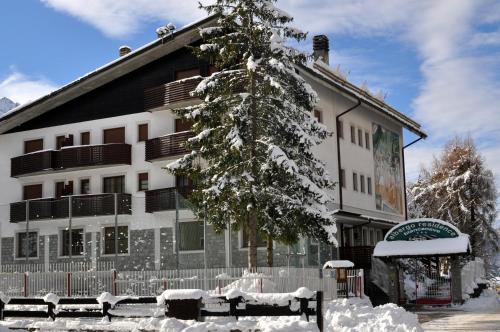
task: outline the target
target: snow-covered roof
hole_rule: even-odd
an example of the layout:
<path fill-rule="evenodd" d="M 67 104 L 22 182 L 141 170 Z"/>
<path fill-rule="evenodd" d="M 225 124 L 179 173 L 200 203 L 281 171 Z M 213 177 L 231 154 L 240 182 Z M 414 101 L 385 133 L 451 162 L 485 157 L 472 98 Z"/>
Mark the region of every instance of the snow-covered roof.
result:
<path fill-rule="evenodd" d="M 344 78 L 338 75 L 326 64 L 320 60 L 318 60 L 306 67 L 301 67 L 307 70 L 312 74 L 318 77 L 351 96 L 372 107 L 389 117 L 404 125 L 409 130 L 421 137 L 426 138 L 427 134 L 422 130 L 420 124 L 406 116 L 381 100 L 373 96 L 366 91 L 348 81 Z"/>
<path fill-rule="evenodd" d="M 323 269 L 332 268 L 349 268 L 354 267 L 354 263 L 348 260 L 330 260 L 332 261 L 328 261 L 324 264 Z"/>
<path fill-rule="evenodd" d="M 58 106 L 83 94 L 105 84 L 165 55 L 174 51 L 194 41 L 190 33 L 194 33 L 196 39 L 200 38 L 197 28 L 208 26 L 215 20 L 216 15 L 213 15 L 191 23 L 173 32 L 172 35 L 157 39 L 86 74 L 52 92 L 37 99 L 16 107 L 1 115 L 0 116 L 0 133 L 3 133 L 22 123 L 40 115 L 49 110 Z"/>
<path fill-rule="evenodd" d="M 378 242 L 374 250 L 373 256 L 380 257 L 398 257 L 421 256 L 446 255 L 457 254 L 464 254 L 468 252 L 470 248 L 469 240 L 469 236 L 465 234 L 459 234 L 459 236 L 452 238 L 439 238 L 428 240 L 404 241 L 386 241 L 386 240 Z"/>

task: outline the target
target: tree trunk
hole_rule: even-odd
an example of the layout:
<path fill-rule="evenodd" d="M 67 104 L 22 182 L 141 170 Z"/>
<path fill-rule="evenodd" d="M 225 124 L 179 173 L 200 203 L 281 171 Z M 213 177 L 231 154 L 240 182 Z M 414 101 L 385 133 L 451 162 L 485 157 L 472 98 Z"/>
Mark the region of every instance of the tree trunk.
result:
<path fill-rule="evenodd" d="M 248 234 L 249 240 L 248 247 L 248 267 L 250 272 L 255 272 L 257 268 L 257 216 L 254 209 L 249 212 L 248 221 Z"/>
<path fill-rule="evenodd" d="M 267 263 L 268 267 L 273 267 L 273 239 L 271 235 L 269 234 L 267 234 Z"/>

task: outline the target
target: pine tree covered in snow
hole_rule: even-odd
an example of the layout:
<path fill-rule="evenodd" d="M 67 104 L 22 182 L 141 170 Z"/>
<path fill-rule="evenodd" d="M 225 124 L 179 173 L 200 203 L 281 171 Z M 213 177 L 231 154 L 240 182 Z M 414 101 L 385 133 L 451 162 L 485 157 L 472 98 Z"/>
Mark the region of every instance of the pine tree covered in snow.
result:
<path fill-rule="evenodd" d="M 204 43 L 193 51 L 201 58 L 208 59 L 221 70 L 204 79 L 193 93 L 204 101 L 198 105 L 175 111 L 182 117 L 193 122 L 193 130 L 197 135 L 187 143 L 193 152 L 166 167 L 175 174 L 188 176 L 198 183 L 192 199 L 201 218 L 206 210 L 206 220 L 218 230 L 224 230 L 230 220 L 238 228 L 247 228 L 249 238 L 249 267 L 257 266 L 257 232 L 284 243 L 293 243 L 302 235 L 333 241 L 336 230 L 334 216 L 326 207 L 332 200 L 331 190 L 334 186 L 323 165 L 313 154 L 312 149 L 330 135 L 329 131 L 313 117 L 312 112 L 317 99 L 316 93 L 296 72 L 294 65 L 306 61 L 305 55 L 285 46 L 286 39 L 303 40 L 307 35 L 289 25 L 292 19 L 288 14 L 274 6 L 275 0 L 216 0 L 212 5 L 202 6 L 208 13 L 219 15 L 216 26 L 200 30 Z"/>
<path fill-rule="evenodd" d="M 483 158 L 476 150 L 473 140 L 468 138 L 456 138 L 447 144 L 440 158 L 435 159 L 431 169 L 423 169 L 417 182 L 412 185 L 409 206 L 415 205 L 415 211 L 420 211 L 426 217 L 433 217 L 453 223 L 464 233 L 469 234 L 474 255 L 490 260 L 498 249 L 498 236 L 493 227 L 496 217 L 496 190 L 493 173 L 485 167 Z"/>

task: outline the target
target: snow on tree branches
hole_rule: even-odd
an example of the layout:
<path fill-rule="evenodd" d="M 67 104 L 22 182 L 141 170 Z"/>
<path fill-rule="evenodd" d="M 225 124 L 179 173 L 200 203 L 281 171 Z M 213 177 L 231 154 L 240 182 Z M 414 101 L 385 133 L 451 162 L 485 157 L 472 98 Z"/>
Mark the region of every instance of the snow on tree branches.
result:
<path fill-rule="evenodd" d="M 471 138 L 456 138 L 448 143 L 439 159 L 435 159 L 431 169 L 422 169 L 418 181 L 409 188 L 409 207 L 411 214 L 440 219 L 453 223 L 464 233 L 469 234 L 474 255 L 490 259 L 498 249 L 498 236 L 493 227 L 496 217 L 496 200 L 497 196 L 493 173 L 485 167 L 483 157 L 478 154 Z"/>
<path fill-rule="evenodd" d="M 187 144 L 194 151 L 166 167 L 174 173 L 186 175 L 196 181 L 197 187 L 192 199 L 201 216 L 205 210 L 207 221 L 220 230 L 225 229 L 229 221 L 249 231 L 250 265 L 256 265 L 256 236 L 258 231 L 284 243 L 293 243 L 302 235 L 326 240 L 334 238 L 330 234 L 336 231 L 334 216 L 326 207 L 332 200 L 333 184 L 322 162 L 313 155 L 312 148 L 332 134 L 311 115 L 318 96 L 297 72 L 294 65 L 306 62 L 306 55 L 284 45 L 288 39 L 303 40 L 307 35 L 290 25 L 292 19 L 288 14 L 274 6 L 275 0 L 216 0 L 213 5 L 201 6 L 210 14 L 218 14 L 217 25 L 200 31 L 203 41 L 202 45 L 194 49 L 194 53 L 219 69 L 201 82 L 193 93 L 202 99 L 202 103 L 176 111 L 180 116 L 193 122 L 193 130 L 196 134 Z"/>

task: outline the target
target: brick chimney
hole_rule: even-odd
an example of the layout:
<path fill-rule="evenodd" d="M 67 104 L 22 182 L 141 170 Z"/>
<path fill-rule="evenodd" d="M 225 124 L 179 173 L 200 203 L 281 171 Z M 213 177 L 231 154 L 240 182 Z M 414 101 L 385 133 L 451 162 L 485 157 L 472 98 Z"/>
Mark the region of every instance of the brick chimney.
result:
<path fill-rule="evenodd" d="M 317 35 L 313 37 L 313 54 L 314 60 L 316 60 L 321 59 L 324 63 L 329 64 L 329 40 L 327 36 L 325 35 Z"/>
<path fill-rule="evenodd" d="M 131 48 L 128 46 L 121 46 L 119 49 L 119 56 L 121 57 L 126 55 L 132 52 Z"/>

